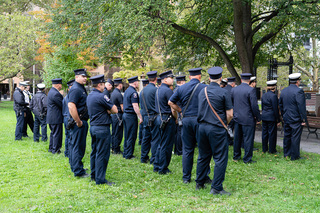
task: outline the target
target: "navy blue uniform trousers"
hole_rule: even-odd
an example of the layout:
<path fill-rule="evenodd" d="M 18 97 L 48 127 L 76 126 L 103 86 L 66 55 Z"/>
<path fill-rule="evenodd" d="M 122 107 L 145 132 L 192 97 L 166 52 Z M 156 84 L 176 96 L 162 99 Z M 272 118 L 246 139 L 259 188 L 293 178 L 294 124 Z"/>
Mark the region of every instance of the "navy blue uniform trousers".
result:
<path fill-rule="evenodd" d="M 284 157 L 289 156 L 291 156 L 291 160 L 296 160 L 300 158 L 300 143 L 303 126 L 301 125 L 301 121 L 296 123 L 289 124 L 285 123 L 284 126 L 284 136 L 283 143 Z"/>
<path fill-rule="evenodd" d="M 143 137 L 144 137 L 143 132 L 143 126 L 144 126 L 142 122 L 139 126 L 139 139 L 138 144 L 141 145 Z"/>
<path fill-rule="evenodd" d="M 24 122 L 24 112 L 18 113 L 16 111 L 16 118 L 17 120 L 15 132 L 15 140 L 21 140 L 22 138 L 22 134 Z"/>
<path fill-rule="evenodd" d="M 197 138 L 198 126 L 197 117 L 196 116 L 192 117 L 183 117 L 182 136 L 181 135 L 183 147 L 182 154 L 183 154 L 182 158 L 183 172 L 183 180 L 186 181 L 190 181 L 191 179 L 192 167 L 193 169 L 194 153 L 195 148 L 197 145 Z M 210 168 L 208 164 L 207 173 L 208 175 L 210 172 Z"/>
<path fill-rule="evenodd" d="M 161 140 L 160 131 L 159 127 L 156 123 L 156 119 L 154 120 L 153 125 L 149 127 L 148 124 L 148 116 L 145 116 L 144 119 L 144 135 L 141 146 L 141 162 L 146 162 L 149 158 L 148 153 L 149 155 L 149 153 L 151 149 L 151 153 L 150 164 L 153 164 L 155 160 L 156 152 Z M 158 115 L 150 115 L 150 117 L 153 117 Z"/>
<path fill-rule="evenodd" d="M 182 155 L 182 141 L 181 137 L 182 127 L 180 127 L 177 123 L 176 128 L 176 135 L 175 139 L 174 154 L 178 155 Z"/>
<path fill-rule="evenodd" d="M 123 114 L 124 132 L 125 136 L 124 145 L 123 157 L 127 159 L 131 159 L 133 156 L 135 145 L 136 139 L 137 139 L 138 119 L 136 114 L 134 113 L 125 113 Z"/>
<path fill-rule="evenodd" d="M 109 124 L 104 126 L 90 126 L 90 132 L 92 139 L 92 144 L 91 142 L 92 150 L 90 157 L 91 178 L 95 180 L 97 184 L 101 184 L 106 183 L 106 177 L 105 179 L 107 167 L 110 155 L 110 147 L 111 141 L 110 128 Z"/>
<path fill-rule="evenodd" d="M 276 148 L 277 138 L 277 125 L 276 121 L 262 121 L 262 150 L 263 152 L 267 152 L 269 148 L 269 152 L 269 153 L 273 153 L 277 152 Z M 268 146 L 269 144 L 269 147 Z"/>
<path fill-rule="evenodd" d="M 112 148 L 113 152 L 118 153 L 122 150 L 120 150 L 120 145 L 122 141 L 123 135 L 123 121 L 120 127 L 118 118 L 119 116 L 120 121 L 122 119 L 123 119 L 122 113 L 118 113 L 118 117 L 117 117 L 116 113 L 111 115 L 112 121 Z"/>
<path fill-rule="evenodd" d="M 146 163 L 149 159 L 148 153 L 150 152 L 151 146 L 152 135 L 151 134 L 151 127 L 148 127 L 148 120 L 149 120 L 148 116 L 144 116 L 143 119 L 142 128 L 143 134 L 142 132 L 143 136 L 141 143 L 141 163 Z M 141 128 L 141 125 L 140 126 Z"/>
<path fill-rule="evenodd" d="M 219 191 L 223 190 L 222 184 L 225 178 L 225 174 L 228 160 L 228 138 L 226 130 L 222 127 L 220 127 L 210 124 L 204 123 L 200 123 L 198 130 L 198 136 L 197 134 L 198 140 L 199 156 L 197 163 L 197 175 L 196 182 L 201 185 L 203 185 L 207 178 L 207 169 L 209 166 L 212 156 L 215 163 L 214 170 L 214 176 L 211 187 Z"/>
<path fill-rule="evenodd" d="M 172 154 L 175 130 L 176 125 L 175 123 L 175 119 L 172 117 L 163 129 L 160 129 L 160 137 L 161 137 L 159 145 L 158 145 L 155 157 L 155 161 L 153 163 L 155 172 L 159 172 L 161 174 L 165 174 L 169 172 L 168 166 L 169 166 L 171 159 Z M 156 128 L 160 128 L 161 123 L 161 119 L 159 114 L 156 119 Z M 162 115 L 162 120 L 167 120 L 169 116 L 169 115 L 165 114 L 167 115 Z"/>
<path fill-rule="evenodd" d="M 76 124 L 71 130 L 71 135 L 69 146 L 69 160 L 72 172 L 73 172 L 75 176 L 80 176 L 85 174 L 86 173 L 83 167 L 83 163 L 82 160 L 84 156 L 86 147 L 86 139 L 88 131 L 88 125 L 87 121 L 83 120 L 82 119 L 83 125 L 79 128 Z"/>
<path fill-rule="evenodd" d="M 32 114 L 30 108 L 26 107 L 25 110 L 26 108 L 25 114 L 26 112 L 26 117 L 24 119 L 23 131 L 22 132 L 23 136 L 26 136 L 24 137 L 28 136 L 27 133 L 27 126 L 29 125 L 30 128 L 33 133 L 34 126 L 34 122 Z"/>
<path fill-rule="evenodd" d="M 49 127 L 51 131 L 50 135 L 50 139 L 49 150 L 50 151 L 54 154 L 60 151 L 60 150 L 62 146 L 62 139 L 63 125 L 61 124 L 49 124 Z"/>
<path fill-rule="evenodd" d="M 41 133 L 42 141 L 47 141 L 47 129 L 46 116 L 44 116 L 42 120 L 39 116 L 35 115 L 34 126 L 33 133 L 34 133 L 33 137 L 34 141 L 38 141 L 40 136 L 40 125 L 41 127 Z"/>
<path fill-rule="evenodd" d="M 65 153 L 64 151 L 65 157 L 69 157 L 69 148 L 70 138 L 71 132 L 70 128 L 68 131 L 66 128 L 66 127 L 68 124 L 68 117 L 64 116 L 64 120 L 65 132 Z"/>
<path fill-rule="evenodd" d="M 243 159 L 244 162 L 246 163 L 252 160 L 253 153 L 253 149 L 255 130 L 255 125 L 242 125 L 237 122 L 235 122 L 234 131 L 235 132 L 234 139 L 234 152 L 233 159 L 238 161 L 241 157 L 241 144 L 243 141 L 245 153 Z"/>

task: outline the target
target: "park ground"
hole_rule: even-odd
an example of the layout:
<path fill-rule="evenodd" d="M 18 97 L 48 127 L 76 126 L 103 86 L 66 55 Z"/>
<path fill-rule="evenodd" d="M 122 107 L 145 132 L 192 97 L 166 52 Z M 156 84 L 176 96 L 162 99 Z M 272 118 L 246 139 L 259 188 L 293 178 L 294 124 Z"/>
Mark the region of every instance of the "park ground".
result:
<path fill-rule="evenodd" d="M 106 175 L 108 180 L 116 182 L 115 186 L 96 185 L 88 179 L 81 179 L 74 177 L 70 169 L 68 161 L 63 154 L 55 155 L 48 152 L 48 142 L 33 143 L 32 134 L 29 129 L 30 138 L 19 141 L 14 141 L 14 134 L 16 119 L 11 102 L 0 102 L 0 116 L 1 120 L 0 133 L 0 212 L 130 212 L 239 212 L 318 212 L 320 207 L 320 189 L 319 185 L 320 177 L 320 155 L 312 153 L 301 152 L 305 160 L 291 161 L 283 158 L 282 148 L 278 147 L 279 155 L 262 154 L 260 142 L 254 145 L 260 150 L 254 152 L 254 160 L 258 160 L 256 164 L 247 164 L 232 161 L 232 146 L 229 150 L 229 159 L 224 186 L 225 190 L 232 193 L 230 197 L 222 196 L 215 197 L 209 194 L 210 186 L 200 191 L 195 191 L 196 163 L 197 149 L 195 157 L 191 183 L 186 185 L 182 181 L 182 157 L 173 155 L 169 168 L 174 173 L 167 175 L 158 175 L 152 171 L 152 166 L 148 164 L 141 164 L 138 158 L 131 160 L 125 160 L 119 155 L 111 155 Z M 90 168 L 91 139 L 88 134 L 86 154 L 83 161 L 86 168 Z M 135 155 L 140 157 L 140 145 L 135 146 Z M 210 161 L 212 170 L 210 175 L 212 179 L 214 162 Z"/>

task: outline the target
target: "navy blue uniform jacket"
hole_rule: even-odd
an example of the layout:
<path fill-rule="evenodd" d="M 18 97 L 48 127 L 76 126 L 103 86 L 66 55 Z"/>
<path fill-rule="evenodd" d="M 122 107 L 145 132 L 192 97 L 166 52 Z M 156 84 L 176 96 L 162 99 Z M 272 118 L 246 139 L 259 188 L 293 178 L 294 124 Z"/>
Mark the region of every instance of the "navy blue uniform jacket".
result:
<path fill-rule="evenodd" d="M 286 88 L 282 90 L 279 101 L 280 110 L 284 121 L 286 123 L 292 123 L 301 122 L 301 123 L 306 121 L 306 107 L 305 94 L 302 89 L 298 88 L 296 85 L 292 84 Z"/>
<path fill-rule="evenodd" d="M 238 86 L 232 89 L 231 92 L 231 97 L 233 102 L 234 108 L 234 121 L 242 125 L 254 125 L 261 120 L 261 118 L 259 108 L 257 103 L 256 90 L 245 83 L 243 83 Z"/>
<path fill-rule="evenodd" d="M 269 90 L 267 93 L 263 94 L 261 101 L 262 107 L 262 112 L 261 119 L 264 121 L 271 121 L 280 122 L 279 109 L 278 104 L 278 100 L 277 95 L 273 92 Z"/>
<path fill-rule="evenodd" d="M 123 113 L 121 108 L 121 104 L 123 104 L 123 97 L 120 90 L 117 88 L 115 88 L 113 92 L 111 94 L 111 102 L 115 104 L 118 110 L 118 113 Z"/>
<path fill-rule="evenodd" d="M 63 97 L 60 93 L 56 88 L 52 87 L 49 92 L 47 98 L 47 123 L 50 124 L 59 124 L 63 123 L 62 106 Z"/>
<path fill-rule="evenodd" d="M 226 111 L 231 109 L 233 108 L 231 99 L 230 94 L 228 91 L 220 87 L 220 85 L 214 82 L 211 82 L 209 86 L 207 87 L 207 91 L 208 97 L 212 106 L 225 124 L 227 125 L 226 112 Z M 199 102 L 198 115 L 197 119 L 199 123 L 204 122 L 212 124 L 220 127 L 224 127 L 220 121 L 215 115 L 208 103 L 205 95 L 204 88 L 199 94 L 198 100 Z"/>
<path fill-rule="evenodd" d="M 174 104 L 178 104 L 181 108 L 183 113 L 188 101 L 195 86 L 199 83 L 199 85 L 194 94 L 184 115 L 185 116 L 197 116 L 198 112 L 198 96 L 201 90 L 206 87 L 206 85 L 200 83 L 200 82 L 198 79 L 191 79 L 189 82 L 179 87 L 178 88 L 176 92 L 171 96 L 170 101 L 174 103 Z"/>
<path fill-rule="evenodd" d="M 111 117 L 106 110 L 110 110 L 113 106 L 114 105 L 110 100 L 108 96 L 98 90 L 94 88 L 87 98 L 87 104 L 88 112 L 90 120 L 90 125 L 93 126 L 97 126 L 108 125 L 112 123 Z"/>
<path fill-rule="evenodd" d="M 138 103 L 139 105 L 139 97 L 137 92 L 135 88 L 131 86 L 129 86 L 125 92 L 124 95 L 123 104 L 124 112 L 127 113 L 131 113 L 131 114 L 135 113 L 132 103 Z"/>

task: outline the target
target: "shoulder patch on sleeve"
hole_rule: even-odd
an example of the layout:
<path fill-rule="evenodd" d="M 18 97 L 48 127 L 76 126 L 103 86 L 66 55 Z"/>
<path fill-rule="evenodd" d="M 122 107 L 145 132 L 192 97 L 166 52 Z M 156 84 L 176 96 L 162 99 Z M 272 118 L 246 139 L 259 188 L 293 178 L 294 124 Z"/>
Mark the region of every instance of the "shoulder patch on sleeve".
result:
<path fill-rule="evenodd" d="M 104 98 L 108 103 L 110 100 L 107 95 L 104 95 Z"/>
<path fill-rule="evenodd" d="M 137 98 L 137 93 L 135 93 L 137 92 L 133 93 L 133 97 L 136 98 Z"/>

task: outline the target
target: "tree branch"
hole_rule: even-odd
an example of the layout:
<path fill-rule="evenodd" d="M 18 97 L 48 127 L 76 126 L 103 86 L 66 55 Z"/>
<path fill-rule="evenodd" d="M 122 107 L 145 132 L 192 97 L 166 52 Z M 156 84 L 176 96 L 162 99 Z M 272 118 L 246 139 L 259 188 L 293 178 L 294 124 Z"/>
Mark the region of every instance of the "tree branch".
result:
<path fill-rule="evenodd" d="M 2 82 L 6 80 L 7 79 L 15 77 L 21 72 L 25 71 L 31 68 L 34 64 L 31 65 L 27 67 L 23 70 L 18 71 L 10 73 L 10 74 L 3 76 L 3 79 L 0 80 L 0 82 Z"/>
<path fill-rule="evenodd" d="M 254 46 L 252 54 L 253 60 L 254 60 L 257 53 L 257 52 L 262 45 L 269 40 L 277 35 L 283 28 L 283 27 L 287 25 L 289 23 L 285 23 L 278 25 L 278 26 L 275 31 L 268 34 L 261 38 L 260 41 L 257 42 Z"/>
<path fill-rule="evenodd" d="M 313 79 L 313 77 L 310 72 L 307 71 L 307 70 L 300 66 L 296 64 L 293 65 L 298 69 L 298 70 L 302 72 L 306 75 L 309 77 L 307 78 Z"/>
<path fill-rule="evenodd" d="M 216 41 L 209 37 L 200 33 L 190 30 L 187 29 L 173 22 L 169 21 L 168 21 L 174 29 L 178 30 L 178 31 L 191 36 L 202 39 L 206 41 L 214 48 L 218 51 L 223 60 L 226 64 L 228 69 L 232 75 L 236 77 L 237 81 L 238 81 L 240 82 L 240 78 L 226 53 L 222 48 Z"/>

